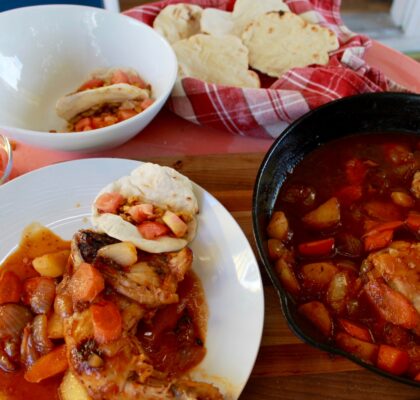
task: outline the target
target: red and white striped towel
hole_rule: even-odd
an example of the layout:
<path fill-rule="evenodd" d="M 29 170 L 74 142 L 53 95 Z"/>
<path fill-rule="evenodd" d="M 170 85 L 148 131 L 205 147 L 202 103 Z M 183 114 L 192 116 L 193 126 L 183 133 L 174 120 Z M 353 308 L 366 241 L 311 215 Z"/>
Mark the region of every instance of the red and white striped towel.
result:
<path fill-rule="evenodd" d="M 264 88 L 257 89 L 241 88 L 212 84 L 193 78 L 184 78 L 176 84 L 168 104 L 172 111 L 183 118 L 194 123 L 225 130 L 240 135 L 265 138 L 276 138 L 286 126 L 310 110 L 336 99 L 363 93 L 403 90 L 377 69 L 367 65 L 363 58 L 365 51 L 371 44 L 369 38 L 350 32 L 343 23 L 340 16 L 340 0 L 285 0 L 289 7 L 295 14 L 305 14 L 307 19 L 313 20 L 335 32 L 339 40 L 340 48 L 332 53 L 327 66 L 314 66 L 292 69 L 280 78 L 274 81 L 268 77 L 261 76 Z M 194 3 L 204 8 L 211 7 L 231 11 L 235 0 L 165 0 L 127 10 L 124 14 L 151 25 L 159 12 L 169 4 L 184 3 Z"/>

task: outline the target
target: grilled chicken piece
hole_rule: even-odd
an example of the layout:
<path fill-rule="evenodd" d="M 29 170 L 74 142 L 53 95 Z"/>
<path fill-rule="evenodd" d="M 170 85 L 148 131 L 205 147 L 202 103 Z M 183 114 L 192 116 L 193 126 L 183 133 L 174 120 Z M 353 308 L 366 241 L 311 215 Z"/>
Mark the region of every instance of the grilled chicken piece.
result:
<path fill-rule="evenodd" d="M 368 273 L 368 278 L 382 277 L 391 288 L 406 297 L 414 306 L 420 314 L 420 243 L 411 243 L 399 241 L 393 243 L 390 247 L 369 255 L 367 261 L 371 269 Z"/>
<path fill-rule="evenodd" d="M 98 251 L 101 247 L 118 242 L 104 234 L 99 234 L 89 230 L 78 231 L 72 241 L 72 258 L 75 270 L 83 262 L 89 262 L 102 273 L 107 284 L 117 292 L 144 306 L 153 307 L 178 302 L 177 285 L 183 279 L 186 272 L 192 267 L 192 252 L 188 247 L 176 252 L 153 254 L 138 251 L 138 262 L 130 267 L 122 267 L 111 260 L 98 255 Z"/>

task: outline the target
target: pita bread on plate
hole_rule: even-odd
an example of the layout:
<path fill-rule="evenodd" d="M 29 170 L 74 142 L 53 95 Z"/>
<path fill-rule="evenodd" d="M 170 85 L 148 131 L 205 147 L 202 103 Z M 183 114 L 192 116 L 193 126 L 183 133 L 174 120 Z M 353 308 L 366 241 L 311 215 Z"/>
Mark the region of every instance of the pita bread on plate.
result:
<path fill-rule="evenodd" d="M 195 237 L 197 225 L 198 202 L 193 190 L 192 182 L 188 178 L 171 168 L 149 163 L 144 163 L 132 171 L 129 176 L 125 176 L 111 183 L 101 190 L 95 200 L 92 207 L 92 223 L 97 230 L 119 240 L 132 242 L 138 248 L 149 253 L 158 253 L 182 250 Z M 187 223 L 188 229 L 186 235 L 180 238 L 168 236 L 163 236 L 153 240 L 143 238 L 135 225 L 116 214 L 108 213 L 100 213 L 95 204 L 97 198 L 103 194 L 112 192 L 116 192 L 120 194 L 126 199 L 135 197 L 141 203 L 148 203 L 166 210 L 187 215 L 191 220 Z"/>
<path fill-rule="evenodd" d="M 243 31 L 248 24 L 256 18 L 268 12 L 277 11 L 283 11 L 285 12 L 290 10 L 287 4 L 285 4 L 283 0 L 236 0 L 232 14 L 234 21 L 234 27 L 233 34 L 234 34 L 240 37 Z"/>
<path fill-rule="evenodd" d="M 198 34 L 184 40 L 179 41 L 173 44 L 173 48 L 177 56 L 179 68 L 178 72 L 179 78 L 188 77 L 193 77 L 209 83 L 241 87 L 259 88 L 260 84 L 259 77 L 255 72 L 248 69 L 248 50 L 236 36 L 229 35 L 221 36 L 215 36 L 203 34 Z"/>
<path fill-rule="evenodd" d="M 273 77 L 279 77 L 284 73 L 294 67 L 303 67 L 313 64 L 326 65 L 329 60 L 329 52 L 338 49 L 339 45 L 336 35 L 328 29 L 316 24 L 309 23 L 297 15 L 289 12 L 271 12 L 260 16 L 247 25 L 242 35 L 243 42 L 249 50 L 249 60 L 250 66 Z"/>
<path fill-rule="evenodd" d="M 195 34 L 200 32 L 200 20 L 203 9 L 196 5 L 180 3 L 179 4 L 166 6 L 156 17 L 153 23 L 153 28 L 163 36 L 171 44 L 180 40 L 185 39 Z"/>

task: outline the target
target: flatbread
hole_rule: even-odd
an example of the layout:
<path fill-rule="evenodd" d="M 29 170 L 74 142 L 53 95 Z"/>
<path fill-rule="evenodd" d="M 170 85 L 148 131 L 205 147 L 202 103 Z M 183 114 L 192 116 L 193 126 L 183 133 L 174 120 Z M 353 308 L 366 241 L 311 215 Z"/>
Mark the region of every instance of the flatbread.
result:
<path fill-rule="evenodd" d="M 294 67 L 303 67 L 313 64 L 326 65 L 329 60 L 329 52 L 337 49 L 339 45 L 336 35 L 328 29 L 316 24 L 309 23 L 297 15 L 289 12 L 270 12 L 257 18 L 246 27 L 242 35 L 243 42 L 249 50 L 249 60 L 250 66 L 273 77 L 279 77 L 284 73 Z"/>
<path fill-rule="evenodd" d="M 232 13 L 213 8 L 208 8 L 203 11 L 200 22 L 201 32 L 204 33 L 210 34 L 214 36 L 220 36 L 232 34 L 234 30 L 234 21 Z"/>
<path fill-rule="evenodd" d="M 215 36 L 203 34 L 198 34 L 184 40 L 179 41 L 173 44 L 173 48 L 177 56 L 179 68 L 178 72 L 179 78 L 188 77 L 193 77 L 209 83 L 240 87 L 260 88 L 260 83 L 258 75 L 253 71 L 248 70 L 248 51 L 239 38 L 231 35 L 219 36 Z"/>
<path fill-rule="evenodd" d="M 94 201 L 92 208 L 92 225 L 99 231 L 119 240 L 132 242 L 138 248 L 149 253 L 158 253 L 182 250 L 195 237 L 197 226 L 196 216 L 198 212 L 198 203 L 191 182 L 188 178 L 171 168 L 149 163 L 144 163 L 134 170 L 130 174 L 113 182 L 100 191 L 96 199 L 103 193 L 116 192 L 121 194 L 124 198 L 137 197 L 141 202 L 150 203 L 163 209 L 188 214 L 191 218 L 188 227 L 187 236 L 182 238 L 176 238 L 164 236 L 154 240 L 148 240 L 143 238 L 135 225 L 125 220 L 118 215 L 109 213 L 99 213 Z"/>
<path fill-rule="evenodd" d="M 236 0 L 232 14 L 234 21 L 234 28 L 232 33 L 240 37 L 241 37 L 243 31 L 248 24 L 255 19 L 260 16 L 266 13 L 274 11 L 282 11 L 286 12 L 290 10 L 287 4 L 282 0 Z"/>
<path fill-rule="evenodd" d="M 196 5 L 180 3 L 179 4 L 167 6 L 158 14 L 153 23 L 153 28 L 165 38 L 171 44 L 180 40 L 185 39 L 195 34 L 200 32 L 200 20 L 203 9 Z"/>

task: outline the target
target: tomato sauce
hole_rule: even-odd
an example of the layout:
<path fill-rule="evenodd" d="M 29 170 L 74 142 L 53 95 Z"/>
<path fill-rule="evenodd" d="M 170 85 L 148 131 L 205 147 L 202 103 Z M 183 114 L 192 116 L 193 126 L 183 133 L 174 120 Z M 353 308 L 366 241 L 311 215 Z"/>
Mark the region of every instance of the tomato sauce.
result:
<path fill-rule="evenodd" d="M 39 275 L 33 268 L 31 263 L 33 258 L 52 252 L 69 249 L 71 242 L 63 240 L 48 229 L 34 223 L 24 229 L 21 240 L 16 251 L 9 256 L 1 265 L 1 271 L 7 270 L 12 271 L 18 275 L 22 280 Z M 45 380 L 40 384 L 30 383 L 24 379 L 24 371 L 22 367 L 18 372 L 5 372 L 0 369 L 0 399 L 11 400 L 44 399 L 53 400 L 58 399 L 58 388 L 62 378 L 62 375 Z"/>
<path fill-rule="evenodd" d="M 184 280 L 178 284 L 178 293 L 180 298 L 179 303 L 168 306 L 158 311 L 150 321 L 141 321 L 139 325 L 138 336 L 145 351 L 152 361 L 155 368 L 172 376 L 178 376 L 186 372 L 201 362 L 206 353 L 204 346 L 208 313 L 202 286 L 196 275 L 191 271 L 185 275 Z"/>
<path fill-rule="evenodd" d="M 282 238 L 282 225 L 278 224 L 276 234 L 270 234 L 270 226 L 277 217 L 273 216 L 268 229 L 270 239 L 268 243 L 269 251 L 280 280 L 296 301 L 299 310 L 329 340 L 367 362 L 398 375 L 405 374 L 420 381 L 420 322 L 414 300 L 409 299 L 410 292 L 419 295 L 418 278 L 420 271 L 418 243 L 420 238 L 420 193 L 413 189 L 416 171 L 420 171 L 420 141 L 418 135 L 397 133 L 360 135 L 344 138 L 325 144 L 305 157 L 287 177 L 278 195 L 275 210 L 288 220 L 288 237 Z M 399 263 L 390 264 L 391 255 L 375 264 L 368 257 L 400 241 L 417 250 L 399 250 L 403 256 L 412 257 L 405 265 L 405 277 L 393 275 L 392 265 L 401 267 Z M 337 223 L 325 223 L 334 213 L 338 214 Z M 411 319 L 399 323 L 397 315 L 409 315 Z M 316 211 L 327 202 L 330 206 L 321 213 Z M 388 270 L 381 272 L 384 264 Z M 409 276 L 418 277 L 410 280 Z"/>

